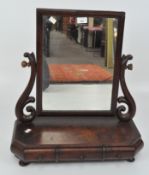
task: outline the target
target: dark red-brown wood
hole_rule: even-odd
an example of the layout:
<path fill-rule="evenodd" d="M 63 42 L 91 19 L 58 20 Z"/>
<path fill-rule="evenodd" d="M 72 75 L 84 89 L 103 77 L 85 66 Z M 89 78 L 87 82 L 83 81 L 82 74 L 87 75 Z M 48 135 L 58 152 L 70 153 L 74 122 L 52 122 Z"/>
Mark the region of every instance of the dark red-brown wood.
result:
<path fill-rule="evenodd" d="M 135 154 L 143 147 L 143 142 L 139 133 L 133 121 L 128 122 L 130 123 L 123 122 L 119 122 L 118 118 L 109 118 L 105 119 L 105 117 L 96 118 L 96 117 L 59 117 L 55 120 L 55 117 L 48 118 L 46 117 L 41 117 L 35 119 L 32 123 L 26 124 L 16 121 L 14 131 L 11 147 L 12 152 L 21 160 L 21 163 L 40 162 L 52 162 L 75 161 L 92 161 L 115 160 L 133 160 Z"/>
<path fill-rule="evenodd" d="M 30 96 L 30 94 L 34 85 L 36 74 L 36 63 L 34 53 L 26 53 L 28 52 L 24 53 L 24 57 L 27 57 L 29 60 L 29 62 L 23 61 L 21 65 L 24 67 L 30 66 L 31 68 L 31 73 L 29 81 L 25 89 L 19 99 L 16 105 L 15 112 L 17 119 L 23 122 L 28 122 L 32 121 L 35 117 L 36 115 L 36 111 L 34 107 L 29 104 L 35 102 L 35 98 L 32 96 Z M 25 108 L 28 113 L 29 114 L 25 114 Z"/>
<path fill-rule="evenodd" d="M 23 62 L 22 67 L 31 66 L 31 74 L 29 82 L 26 88 L 19 99 L 16 105 L 16 115 L 17 119 L 15 123 L 14 131 L 11 146 L 11 150 L 20 161 L 20 165 L 26 165 L 31 162 L 48 162 L 77 161 L 93 161 L 116 160 L 126 160 L 133 161 L 136 153 L 142 148 L 143 144 L 140 134 L 132 120 L 135 114 L 136 106 L 134 101 L 127 87 L 125 80 L 125 70 L 127 69 L 132 70 L 132 65 L 126 63 L 133 58 L 131 55 L 121 56 L 123 34 L 125 14 L 124 12 L 94 11 L 59 10 L 37 9 L 37 70 L 36 67 L 36 61 L 33 53 L 25 53 L 24 57 L 28 57 L 29 62 Z M 114 69 L 113 88 L 112 93 L 111 110 L 107 111 L 43 111 L 42 108 L 42 15 L 50 15 L 77 16 L 96 16 L 116 18 L 118 19 L 118 33 L 117 46 Z M 36 75 L 37 75 L 36 109 L 28 103 L 34 103 L 35 98 L 30 96 L 30 93 L 33 87 Z M 118 97 L 118 92 L 119 84 L 122 86 L 123 97 Z M 125 104 L 129 108 L 126 110 Z M 121 104 L 117 107 L 117 103 Z M 28 113 L 30 114 L 26 114 L 25 109 Z"/>

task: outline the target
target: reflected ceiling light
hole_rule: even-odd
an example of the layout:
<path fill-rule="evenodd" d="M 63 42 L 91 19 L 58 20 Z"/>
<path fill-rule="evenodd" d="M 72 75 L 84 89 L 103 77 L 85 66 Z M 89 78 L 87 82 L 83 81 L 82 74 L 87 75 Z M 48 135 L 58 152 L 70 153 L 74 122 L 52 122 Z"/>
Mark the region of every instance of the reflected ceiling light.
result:
<path fill-rule="evenodd" d="M 49 19 L 49 21 L 53 24 L 55 24 L 57 21 L 52 15 Z"/>

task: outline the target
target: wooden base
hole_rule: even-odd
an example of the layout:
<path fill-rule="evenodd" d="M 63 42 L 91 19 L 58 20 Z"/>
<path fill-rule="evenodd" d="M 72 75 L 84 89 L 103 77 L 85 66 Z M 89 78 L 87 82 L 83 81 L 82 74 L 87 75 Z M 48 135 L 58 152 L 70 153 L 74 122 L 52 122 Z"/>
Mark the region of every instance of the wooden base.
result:
<path fill-rule="evenodd" d="M 121 122 L 115 117 L 63 117 L 36 117 L 33 122 L 28 124 L 17 121 L 15 123 L 14 132 L 11 146 L 11 150 L 20 161 L 20 165 L 24 166 L 32 162 L 52 162 L 75 161 L 93 161 L 116 160 L 127 160 L 129 161 L 134 160 L 135 153 L 142 148 L 143 142 L 139 133 L 133 121 L 127 122 Z"/>

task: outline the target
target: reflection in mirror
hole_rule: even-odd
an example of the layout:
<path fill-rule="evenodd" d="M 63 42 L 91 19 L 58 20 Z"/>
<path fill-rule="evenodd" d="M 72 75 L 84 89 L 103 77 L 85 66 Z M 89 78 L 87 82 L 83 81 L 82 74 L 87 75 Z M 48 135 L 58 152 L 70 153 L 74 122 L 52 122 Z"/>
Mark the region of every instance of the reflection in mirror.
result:
<path fill-rule="evenodd" d="M 113 18 L 90 17 L 58 16 L 43 16 L 43 31 L 42 36 L 43 40 L 42 57 L 42 106 L 43 110 L 111 110 L 112 86 L 113 76 L 114 60 L 116 48 L 117 38 L 117 19 Z"/>

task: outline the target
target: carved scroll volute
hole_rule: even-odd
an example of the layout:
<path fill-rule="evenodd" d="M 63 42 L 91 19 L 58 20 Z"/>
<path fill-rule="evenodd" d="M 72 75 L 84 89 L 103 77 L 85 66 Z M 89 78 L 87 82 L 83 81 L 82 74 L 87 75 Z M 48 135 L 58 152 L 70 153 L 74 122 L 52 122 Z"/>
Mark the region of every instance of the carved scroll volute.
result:
<path fill-rule="evenodd" d="M 26 53 L 25 52 L 24 57 L 27 57 L 29 60 L 29 62 L 23 61 L 22 63 L 22 67 L 25 67 L 30 66 L 31 68 L 31 72 L 30 79 L 26 88 L 19 99 L 16 105 L 15 111 L 17 119 L 23 122 L 29 122 L 33 120 L 35 118 L 36 112 L 35 108 L 32 106 L 27 104 L 35 102 L 35 98 L 31 96 L 29 96 L 31 92 L 35 81 L 36 71 L 36 64 L 35 57 L 33 53 L 29 54 L 31 53 Z M 23 113 L 25 112 L 26 109 L 27 114 Z"/>
<path fill-rule="evenodd" d="M 127 64 L 130 59 L 131 61 L 133 57 L 130 55 L 123 55 L 122 58 L 120 74 L 120 82 L 123 94 L 125 95 L 123 96 L 118 97 L 118 103 L 122 104 L 119 106 L 118 107 L 116 113 L 117 113 L 117 117 L 121 120 L 119 121 L 126 121 L 126 122 L 131 120 L 134 116 L 136 111 L 136 105 L 133 98 L 130 93 L 127 87 L 125 80 L 125 71 L 126 69 L 131 70 L 132 70 L 132 64 Z"/>

